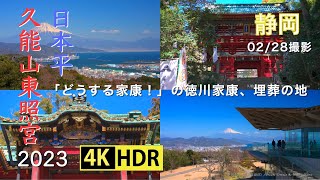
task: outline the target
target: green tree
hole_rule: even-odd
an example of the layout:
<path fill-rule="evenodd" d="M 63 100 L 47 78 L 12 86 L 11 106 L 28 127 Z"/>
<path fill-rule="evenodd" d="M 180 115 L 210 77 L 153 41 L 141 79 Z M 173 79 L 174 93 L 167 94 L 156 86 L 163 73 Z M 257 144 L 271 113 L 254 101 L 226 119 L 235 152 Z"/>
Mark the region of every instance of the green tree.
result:
<path fill-rule="evenodd" d="M 203 9 L 202 8 L 206 2 L 205 0 L 184 0 L 176 1 L 162 1 L 161 16 L 161 58 L 174 58 L 179 56 L 179 51 L 182 47 L 186 47 L 187 53 L 188 79 L 188 83 L 193 84 L 214 84 L 219 81 L 220 77 L 217 73 L 208 71 L 208 67 L 213 67 L 212 57 L 213 51 L 213 47 L 217 46 L 216 41 L 216 22 L 219 18 L 218 12 L 220 12 L 222 8 L 217 8 L 213 11 L 207 8 Z M 205 48 L 207 55 L 207 61 L 204 65 L 202 62 L 202 52 Z M 177 44 L 177 48 L 172 48 L 175 41 Z"/>
<path fill-rule="evenodd" d="M 219 173 L 222 179 L 224 179 L 224 175 L 228 167 L 231 163 L 232 162 L 232 158 L 230 154 L 230 151 L 228 149 L 224 148 L 216 152 L 214 158 L 215 156 L 215 159 L 219 165 Z"/>
<path fill-rule="evenodd" d="M 170 170 L 172 170 L 176 168 L 177 166 L 177 162 L 174 155 L 174 152 L 170 150 L 164 149 L 164 156 L 163 154 L 164 169 L 165 171 Z"/>
<path fill-rule="evenodd" d="M 19 118 L 20 116 L 20 112 L 19 111 L 15 111 L 13 114 L 13 116 Z"/>
<path fill-rule="evenodd" d="M 46 114 L 51 114 L 53 110 L 53 105 L 51 99 L 47 97 L 45 97 L 47 98 L 43 97 L 40 102 L 39 105 L 39 106 L 45 113 Z"/>
<path fill-rule="evenodd" d="M 262 0 L 262 3 L 284 3 L 287 1 L 283 0 Z"/>
<path fill-rule="evenodd" d="M 149 117 L 158 116 L 159 116 L 160 119 L 160 98 L 152 98 L 152 108 L 148 110 L 149 114 L 148 115 Z"/>
<path fill-rule="evenodd" d="M 21 89 L 21 83 L 22 79 L 28 76 L 30 76 L 34 78 L 38 78 L 38 74 L 34 72 L 30 73 L 21 73 L 20 70 L 20 64 L 27 64 L 27 57 L 16 56 L 12 55 L 0 55 L 0 77 L 1 75 L 0 82 L 0 89 Z"/>
<path fill-rule="evenodd" d="M 206 63 L 199 63 L 203 60 L 198 57 L 198 60 L 194 62 L 188 62 L 188 79 L 189 83 L 196 84 L 216 84 L 220 79 L 220 75 L 215 72 L 209 71 L 208 72 L 208 68 L 214 67 L 214 65 L 212 57 L 213 53 L 213 48 L 217 46 L 216 39 L 217 39 L 216 26 L 218 25 L 218 21 L 220 17 L 219 13 L 223 11 L 222 7 L 217 7 L 213 10 L 208 8 L 202 9 L 202 8 L 206 2 L 199 0 L 185 0 L 185 6 L 188 7 L 184 10 L 187 18 L 189 31 L 191 31 L 195 39 L 198 46 L 198 52 L 200 48 L 202 54 L 202 49 L 206 49 L 205 50 L 207 57 Z"/>
<path fill-rule="evenodd" d="M 191 165 L 199 164 L 197 163 L 201 162 L 201 157 L 199 153 L 192 150 L 187 150 L 186 153 L 189 159 L 189 161 L 193 164 Z"/>
<path fill-rule="evenodd" d="M 194 166 L 194 162 L 193 158 L 194 154 L 195 154 L 193 150 L 187 150 L 186 153 L 189 159 L 192 163 Z"/>
<path fill-rule="evenodd" d="M 187 23 L 185 15 L 181 10 L 179 4 L 180 6 L 180 1 L 167 1 L 164 3 L 162 3 L 160 13 L 161 18 L 160 19 L 161 29 L 160 27 L 161 37 L 160 47 L 161 51 L 161 59 L 168 59 L 175 58 L 179 57 L 179 52 L 182 47 L 187 47 L 187 52 L 188 60 L 194 60 L 194 53 L 195 53 L 194 49 L 197 49 L 197 46 L 193 37 L 191 33 L 187 33 L 186 28 L 186 23 Z M 176 43 L 177 47 L 172 46 Z"/>
<path fill-rule="evenodd" d="M 57 111 L 58 110 L 63 106 L 65 106 L 72 102 L 72 99 L 68 96 L 61 96 L 58 94 L 56 94 L 55 97 L 55 102 L 54 100 Z"/>
<path fill-rule="evenodd" d="M 283 69 L 279 74 L 281 79 L 283 83 L 296 84 L 306 84 L 311 86 L 309 87 L 317 89 L 320 88 L 320 55 L 320 30 L 320 0 L 301 0 L 300 5 L 302 12 L 302 18 L 300 18 L 300 31 L 299 35 L 295 36 L 290 32 L 286 33 L 286 42 L 311 42 L 312 51 L 305 53 L 285 53 L 283 63 L 284 67 Z"/>
<path fill-rule="evenodd" d="M 190 165 L 191 163 L 186 152 L 178 150 L 171 150 L 165 149 L 164 152 L 164 160 L 163 158 L 164 164 L 164 170 L 172 170 L 181 167 Z"/>
<path fill-rule="evenodd" d="M 55 96 L 51 93 L 47 93 L 47 97 L 42 97 L 41 102 L 40 100 L 39 106 L 45 113 L 46 114 L 51 114 L 53 111 L 55 105 L 56 110 L 58 110 L 62 107 L 67 105 L 72 102 L 72 99 L 68 96 L 60 96 L 59 94 L 55 94 Z"/>
<path fill-rule="evenodd" d="M 152 108 L 148 110 L 149 114 L 148 115 L 149 118 L 156 116 L 159 120 L 160 118 L 160 98 L 152 98 Z M 156 132 L 155 137 L 155 143 L 160 143 L 160 128 L 161 127 L 157 128 L 155 134 Z"/>

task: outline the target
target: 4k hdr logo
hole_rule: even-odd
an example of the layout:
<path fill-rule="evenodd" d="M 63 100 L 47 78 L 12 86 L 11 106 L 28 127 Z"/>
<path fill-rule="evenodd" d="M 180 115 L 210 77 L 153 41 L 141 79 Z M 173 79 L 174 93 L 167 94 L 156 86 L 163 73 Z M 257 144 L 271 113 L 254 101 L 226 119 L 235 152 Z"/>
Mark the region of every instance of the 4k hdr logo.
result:
<path fill-rule="evenodd" d="M 105 145 L 80 145 L 80 171 L 120 171 L 124 170 L 129 171 L 163 171 L 163 146 L 161 145 Z"/>

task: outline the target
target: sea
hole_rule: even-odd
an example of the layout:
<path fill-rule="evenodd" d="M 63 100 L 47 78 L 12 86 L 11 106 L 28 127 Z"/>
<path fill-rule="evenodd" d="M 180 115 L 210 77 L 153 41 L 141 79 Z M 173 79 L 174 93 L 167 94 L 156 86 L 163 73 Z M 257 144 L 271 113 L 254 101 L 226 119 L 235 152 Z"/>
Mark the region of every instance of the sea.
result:
<path fill-rule="evenodd" d="M 113 52 L 91 53 L 78 53 L 79 59 L 71 60 L 70 63 L 74 66 L 80 68 L 85 67 L 89 67 L 93 69 L 102 69 L 104 68 L 100 66 L 102 65 L 109 64 L 147 64 L 152 63 L 159 64 L 160 62 L 160 52 L 159 51 L 155 52 Z"/>

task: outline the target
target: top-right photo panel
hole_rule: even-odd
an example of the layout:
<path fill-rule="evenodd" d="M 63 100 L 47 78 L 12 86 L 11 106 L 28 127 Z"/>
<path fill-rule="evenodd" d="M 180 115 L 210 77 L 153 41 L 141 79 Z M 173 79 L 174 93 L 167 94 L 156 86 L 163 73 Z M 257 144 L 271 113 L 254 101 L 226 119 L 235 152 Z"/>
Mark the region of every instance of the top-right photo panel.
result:
<path fill-rule="evenodd" d="M 186 88 L 190 87 L 200 89 L 205 87 L 209 88 L 216 84 L 225 89 L 229 86 L 238 89 L 265 90 L 277 88 L 281 92 L 282 87 L 290 87 L 294 90 L 309 89 L 320 89 L 320 4 L 320 0 L 243 0 L 161 0 L 161 45 L 160 82 L 161 89 L 170 90 L 176 87 Z"/>

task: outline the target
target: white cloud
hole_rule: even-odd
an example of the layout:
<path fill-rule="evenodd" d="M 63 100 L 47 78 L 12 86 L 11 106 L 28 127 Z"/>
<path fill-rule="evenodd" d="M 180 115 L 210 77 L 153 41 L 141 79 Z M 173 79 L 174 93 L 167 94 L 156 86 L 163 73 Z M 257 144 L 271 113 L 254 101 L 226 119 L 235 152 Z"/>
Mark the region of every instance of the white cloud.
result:
<path fill-rule="evenodd" d="M 242 134 L 242 133 L 232 129 L 233 128 L 228 128 L 224 130 L 224 133 L 229 134 Z"/>
<path fill-rule="evenodd" d="M 92 33 L 101 33 L 112 34 L 116 34 L 120 33 L 120 30 L 116 29 L 111 29 L 109 30 L 91 30 Z"/>
<path fill-rule="evenodd" d="M 143 30 L 142 34 L 151 34 L 151 31 L 147 29 Z"/>

